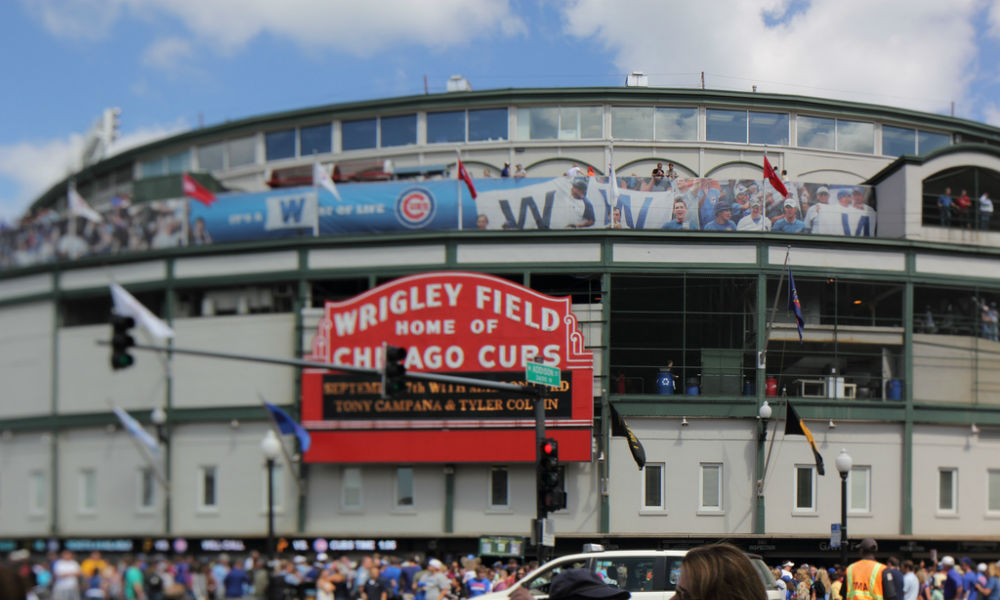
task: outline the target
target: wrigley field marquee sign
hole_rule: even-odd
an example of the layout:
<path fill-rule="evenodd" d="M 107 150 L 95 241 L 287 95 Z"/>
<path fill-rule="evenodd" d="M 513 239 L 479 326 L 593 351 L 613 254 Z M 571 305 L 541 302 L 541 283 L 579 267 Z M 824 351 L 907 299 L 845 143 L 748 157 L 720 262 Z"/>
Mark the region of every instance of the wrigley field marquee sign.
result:
<path fill-rule="evenodd" d="M 430 372 L 525 385 L 526 364 L 539 360 L 559 373 L 558 386 L 542 387 L 547 434 L 559 440 L 561 460 L 590 461 L 593 410 L 592 355 L 587 352 L 568 298 L 552 298 L 495 276 L 461 272 L 438 272 L 400 278 L 343 302 L 327 302 L 307 360 L 381 369 L 383 343 L 406 348 L 406 372 Z M 534 461 L 534 393 L 503 392 L 477 386 L 408 380 L 404 392 L 393 398 L 381 398 L 381 383 L 377 377 L 306 368 L 302 376 L 302 419 L 313 440 L 305 461 L 346 463 L 525 462 Z"/>

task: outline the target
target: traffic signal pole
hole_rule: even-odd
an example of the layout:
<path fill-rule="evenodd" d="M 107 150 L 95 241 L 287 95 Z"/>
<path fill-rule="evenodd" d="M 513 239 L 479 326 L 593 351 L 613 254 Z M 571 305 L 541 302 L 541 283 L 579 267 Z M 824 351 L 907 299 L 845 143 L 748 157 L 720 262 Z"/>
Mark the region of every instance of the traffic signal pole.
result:
<path fill-rule="evenodd" d="M 537 558 L 540 565 L 546 562 L 546 554 L 545 547 L 542 542 L 542 537 L 544 526 L 544 521 L 547 516 L 547 511 L 544 505 L 542 494 L 541 475 L 543 454 L 541 448 L 545 435 L 545 407 L 541 386 L 537 384 L 531 384 L 530 388 L 534 395 L 535 403 L 534 409 L 535 417 L 535 449 L 536 459 L 535 463 L 536 471 L 536 519 L 533 525 Z"/>

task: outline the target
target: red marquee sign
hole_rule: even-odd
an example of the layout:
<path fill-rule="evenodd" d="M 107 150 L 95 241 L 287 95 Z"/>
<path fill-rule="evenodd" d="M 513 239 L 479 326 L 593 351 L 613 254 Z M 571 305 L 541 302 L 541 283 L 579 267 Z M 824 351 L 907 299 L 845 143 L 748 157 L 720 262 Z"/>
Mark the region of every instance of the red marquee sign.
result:
<path fill-rule="evenodd" d="M 477 273 L 435 272 L 400 278 L 344 302 L 327 302 L 307 360 L 373 368 L 382 366 L 381 343 L 407 348 L 406 372 L 430 372 L 523 384 L 526 364 L 538 357 L 546 364 L 560 368 L 562 374 L 560 388 L 545 388 L 546 432 L 560 442 L 560 460 L 590 461 L 593 414 L 592 361 L 567 298 L 553 298 L 500 278 Z M 481 387 L 408 380 L 406 393 L 383 400 L 378 377 L 306 368 L 302 376 L 302 419 L 313 440 L 304 460 L 309 462 L 368 463 L 414 463 L 529 462 L 535 460 L 534 396 L 496 391 Z"/>

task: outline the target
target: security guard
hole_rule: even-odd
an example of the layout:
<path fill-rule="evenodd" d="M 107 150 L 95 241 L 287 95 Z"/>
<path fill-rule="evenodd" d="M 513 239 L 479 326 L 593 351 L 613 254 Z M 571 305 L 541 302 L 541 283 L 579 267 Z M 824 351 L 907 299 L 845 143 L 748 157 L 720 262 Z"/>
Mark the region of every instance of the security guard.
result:
<path fill-rule="evenodd" d="M 871 538 L 865 538 L 857 545 L 862 559 L 851 564 L 846 570 L 846 600 L 896 600 L 896 587 L 893 581 L 893 577 L 885 565 L 875 560 L 875 554 L 878 548 L 876 541 Z"/>

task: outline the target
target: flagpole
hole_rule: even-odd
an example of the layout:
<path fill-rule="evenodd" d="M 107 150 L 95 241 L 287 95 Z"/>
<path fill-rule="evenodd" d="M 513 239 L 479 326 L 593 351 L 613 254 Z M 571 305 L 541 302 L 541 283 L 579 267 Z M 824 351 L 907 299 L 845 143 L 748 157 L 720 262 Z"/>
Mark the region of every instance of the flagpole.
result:
<path fill-rule="evenodd" d="M 790 244 L 786 249 L 786 254 L 775 295 L 770 318 L 767 322 L 764 335 L 762 356 L 758 358 L 758 367 L 759 377 L 766 374 L 766 368 L 767 346 L 770 340 L 770 335 L 776 315 L 777 309 L 785 274 L 787 270 L 790 257 Z M 769 463 L 774 442 L 774 431 L 772 431 L 770 442 L 765 457 L 764 469 L 759 478 L 761 491 L 763 489 Z M 776 419 L 772 429 L 776 430 Z M 787 396 L 784 401 L 787 403 Z"/>
<path fill-rule="evenodd" d="M 269 423 L 272 430 L 278 439 L 282 440 L 283 434 L 280 429 L 271 410 L 267 408 L 267 402 L 259 390 L 257 394 L 262 406 L 267 414 Z M 294 479 L 300 495 L 303 493 L 303 489 L 291 457 L 284 443 L 280 444 L 282 453 L 290 472 L 294 474 Z"/>
<path fill-rule="evenodd" d="M 462 180 L 460 174 L 460 167 L 461 163 L 460 150 L 456 148 L 457 163 L 456 164 L 456 181 L 458 196 L 458 229 L 459 231 L 463 230 L 463 198 L 461 186 L 462 186 Z"/>

